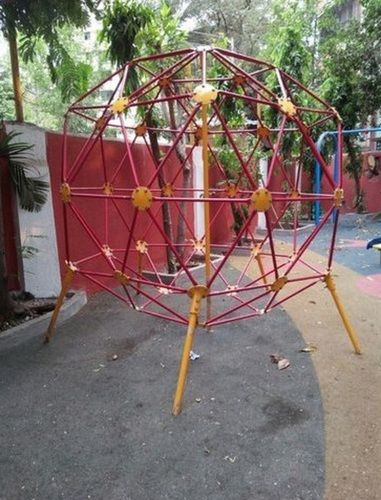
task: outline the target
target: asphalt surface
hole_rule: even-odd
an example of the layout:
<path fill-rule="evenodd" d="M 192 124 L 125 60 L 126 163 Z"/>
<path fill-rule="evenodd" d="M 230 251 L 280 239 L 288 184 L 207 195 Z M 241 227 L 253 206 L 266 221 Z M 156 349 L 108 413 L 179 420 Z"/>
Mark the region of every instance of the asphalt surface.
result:
<path fill-rule="evenodd" d="M 109 295 L 102 293 L 92 297 L 82 311 L 58 328 L 57 335 L 49 346 L 43 345 L 40 335 L 0 338 L 0 500 L 36 499 L 43 500 L 67 499 L 148 500 L 166 499 L 303 500 L 322 499 L 324 484 L 324 433 L 322 405 L 318 385 L 310 355 L 298 352 L 305 343 L 290 318 L 280 309 L 259 319 L 222 326 L 212 332 L 199 331 L 194 349 L 202 357 L 191 363 L 182 414 L 176 418 L 171 415 L 172 398 L 185 328 L 137 313 Z M 284 354 L 292 363 L 288 369 L 280 371 L 268 356 L 274 352 Z"/>
<path fill-rule="evenodd" d="M 371 249 L 367 250 L 366 247 L 367 242 L 377 237 L 381 237 L 381 215 L 368 215 L 348 214 L 340 216 L 335 248 L 334 261 L 362 275 L 367 275 L 381 272 L 379 252 Z M 332 220 L 324 226 L 310 246 L 311 250 L 322 255 L 327 255 L 328 250 L 332 234 Z M 286 240 L 291 238 L 284 230 L 280 239 Z M 313 228 L 305 232 L 303 236 L 306 237 Z"/>
<path fill-rule="evenodd" d="M 94 295 L 82 311 L 62 325 L 52 343 L 45 347 L 38 333 L 0 337 L 0 500 L 105 499 L 109 500 L 194 499 L 280 500 L 335 499 L 377 499 L 378 481 L 373 469 L 378 453 L 373 447 L 379 403 L 370 389 L 369 380 L 379 380 L 377 355 L 376 311 L 381 292 L 379 285 L 380 268 L 378 252 L 364 249 L 368 240 L 381 235 L 381 219 L 352 216 L 342 218 L 338 233 L 335 256 L 341 275 L 349 268 L 352 273 L 344 298 L 365 346 L 365 356 L 351 361 L 348 340 L 342 332 L 326 343 L 328 315 L 343 329 L 326 295 L 306 303 L 311 310 L 321 304 L 320 319 L 305 313 L 306 302 L 291 302 L 290 316 L 280 307 L 264 317 L 219 327 L 212 332 L 198 331 L 194 350 L 202 356 L 191 364 L 182 413 L 177 419 L 170 414 L 185 327 L 137 313 L 107 294 Z M 310 247 L 316 254 L 326 255 L 332 228 L 327 224 Z M 281 353 L 291 360 L 291 367 L 280 372 L 270 360 L 271 353 Z M 360 280 L 374 280 L 373 298 L 358 293 Z M 307 339 L 318 343 L 320 349 L 314 356 L 298 352 Z M 366 406 L 372 422 L 361 431 L 357 427 Z M 321 394 L 312 360 L 318 370 Z M 324 398 L 326 426 L 323 417 L 322 393 Z M 287 232 L 282 232 L 282 240 L 287 241 Z M 345 279 L 339 283 L 341 291 L 345 285 Z M 358 467 L 365 469 L 358 478 Z M 298 328 L 306 335 L 303 340 Z"/>

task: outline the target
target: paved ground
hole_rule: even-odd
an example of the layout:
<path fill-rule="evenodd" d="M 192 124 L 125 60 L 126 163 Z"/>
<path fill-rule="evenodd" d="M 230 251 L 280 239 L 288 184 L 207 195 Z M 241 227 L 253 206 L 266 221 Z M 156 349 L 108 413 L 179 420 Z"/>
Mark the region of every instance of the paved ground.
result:
<path fill-rule="evenodd" d="M 354 355 L 326 291 L 322 287 L 321 295 L 304 297 L 304 302 L 288 301 L 286 312 L 279 309 L 262 318 L 218 328 L 214 333 L 201 332 L 197 337 L 195 349 L 202 357 L 191 363 L 182 416 L 171 417 L 170 410 L 184 328 L 132 312 L 109 295 L 99 294 L 76 316 L 61 326 L 55 339 L 49 346 L 42 346 L 40 336 L 19 336 L 0 338 L 0 500 L 34 499 L 51 500 L 63 498 L 71 500 L 93 499 L 122 500 L 190 499 L 277 500 L 317 499 L 336 500 L 379 500 L 378 478 L 381 461 L 379 419 L 381 412 L 380 395 L 380 297 L 359 292 L 357 280 L 379 274 L 379 256 L 365 251 L 363 260 L 357 246 L 347 246 L 336 253 L 337 260 L 348 267 L 338 266 L 338 285 L 363 344 L 365 353 L 362 357 Z M 271 363 L 268 355 L 280 351 L 291 360 L 292 366 L 281 372 Z M 343 225 L 337 240 L 358 240 L 364 227 L 347 231 Z M 307 341 L 317 344 L 319 350 L 311 355 L 297 352 Z M 323 255 L 326 250 L 323 233 L 314 250 Z M 370 233 L 377 231 L 379 226 L 377 222 L 365 224 Z M 364 233 L 364 241 L 378 235 Z"/>
<path fill-rule="evenodd" d="M 335 312 L 330 295 L 324 287 L 313 287 L 306 297 L 298 296 L 292 301 L 285 303 L 286 310 L 307 342 L 317 345 L 319 350 L 311 356 L 317 373 L 323 402 L 325 419 L 326 465 L 325 500 L 379 500 L 381 496 L 379 489 L 379 472 L 381 465 L 381 364 L 380 360 L 381 344 L 381 270 L 379 253 L 373 250 L 366 250 L 366 242 L 381 235 L 381 218 L 353 216 L 345 216 L 340 225 L 336 247 L 334 273 L 337 289 L 350 319 L 360 339 L 364 355 L 358 356 L 351 353 L 351 347 L 340 320 Z M 315 242 L 307 256 L 311 262 L 317 262 L 326 254 L 330 227 L 326 227 Z"/>
<path fill-rule="evenodd" d="M 304 343 L 294 325 L 281 310 L 260 320 L 222 327 L 212 333 L 201 332 L 194 348 L 202 357 L 192 363 L 182 416 L 175 418 L 169 413 L 182 343 L 183 328 L 134 313 L 108 295 L 102 294 L 92 298 L 84 309 L 60 328 L 54 341 L 46 348 L 39 337 L 27 339 L 6 338 L 0 344 L 1 410 L 0 498 L 8 500 L 25 499 L 146 499 L 320 499 L 324 484 L 324 449 L 323 416 L 319 390 L 310 357 L 297 352 Z M 281 372 L 270 362 L 269 353 L 281 352 L 292 359 L 292 367 Z M 119 358 L 112 362 L 113 353 Z"/>

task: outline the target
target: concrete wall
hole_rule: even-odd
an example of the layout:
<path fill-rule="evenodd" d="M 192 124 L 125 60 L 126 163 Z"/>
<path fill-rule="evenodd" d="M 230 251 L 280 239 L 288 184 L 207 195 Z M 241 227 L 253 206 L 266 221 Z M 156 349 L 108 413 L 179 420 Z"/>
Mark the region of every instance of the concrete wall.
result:
<path fill-rule="evenodd" d="M 59 293 L 61 286 L 58 257 L 56 231 L 51 192 L 49 192 L 47 202 L 39 213 L 30 213 L 18 207 L 18 213 L 21 245 L 28 245 L 36 248 L 36 253 L 33 257 L 23 259 L 25 289 L 38 297 L 45 297 L 54 296 Z M 6 129 L 8 133 L 12 130 L 22 134 L 17 140 L 35 145 L 32 152 L 31 168 L 29 175 L 41 178 L 50 184 L 50 176 L 46 153 L 46 131 L 34 125 L 26 124 L 6 123 Z"/>

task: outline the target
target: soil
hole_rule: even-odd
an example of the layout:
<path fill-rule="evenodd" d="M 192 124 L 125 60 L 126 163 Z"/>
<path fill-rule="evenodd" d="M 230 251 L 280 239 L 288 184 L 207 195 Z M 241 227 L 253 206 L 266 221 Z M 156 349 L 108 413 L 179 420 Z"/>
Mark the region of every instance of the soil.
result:
<path fill-rule="evenodd" d="M 31 294 L 27 292 L 23 292 L 18 294 L 13 294 L 12 301 L 14 305 L 13 310 L 10 316 L 2 321 L 0 318 L 0 332 L 7 330 L 30 320 L 41 316 L 53 310 L 56 302 L 56 297 L 42 298 L 36 298 Z"/>

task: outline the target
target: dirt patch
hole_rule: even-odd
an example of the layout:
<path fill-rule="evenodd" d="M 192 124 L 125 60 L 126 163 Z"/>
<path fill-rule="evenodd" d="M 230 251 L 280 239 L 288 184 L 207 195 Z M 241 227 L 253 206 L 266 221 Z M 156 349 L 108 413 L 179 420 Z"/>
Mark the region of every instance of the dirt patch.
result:
<path fill-rule="evenodd" d="M 48 313 L 55 309 L 56 299 L 55 297 L 43 298 L 36 298 L 32 295 L 26 292 L 20 294 L 14 295 L 12 299 L 13 303 L 13 310 L 10 316 L 0 322 L 0 332 L 2 332 Z"/>
<path fill-rule="evenodd" d="M 345 498 L 362 498 L 372 500 L 379 498 L 378 474 L 377 464 L 381 461 L 381 443 L 377 429 L 381 407 L 380 389 L 381 383 L 381 366 L 379 360 L 379 353 L 381 349 L 381 339 L 379 333 L 379 319 L 380 298 L 365 293 L 356 286 L 361 276 L 346 267 L 335 263 L 334 268 L 334 276 L 338 292 L 352 324 L 358 335 L 363 351 L 362 357 L 352 353 L 353 349 L 331 297 L 323 284 L 317 285 L 287 301 L 283 305 L 308 344 L 317 345 L 317 350 L 311 354 L 319 381 L 325 413 L 326 455 L 326 484 L 325 499 L 330 500 L 341 500 Z M 324 258 L 308 249 L 303 258 L 311 264 L 320 263 Z M 240 270 L 244 267 L 244 261 L 235 256 L 231 263 Z M 291 248 L 284 244 L 285 252 Z"/>

